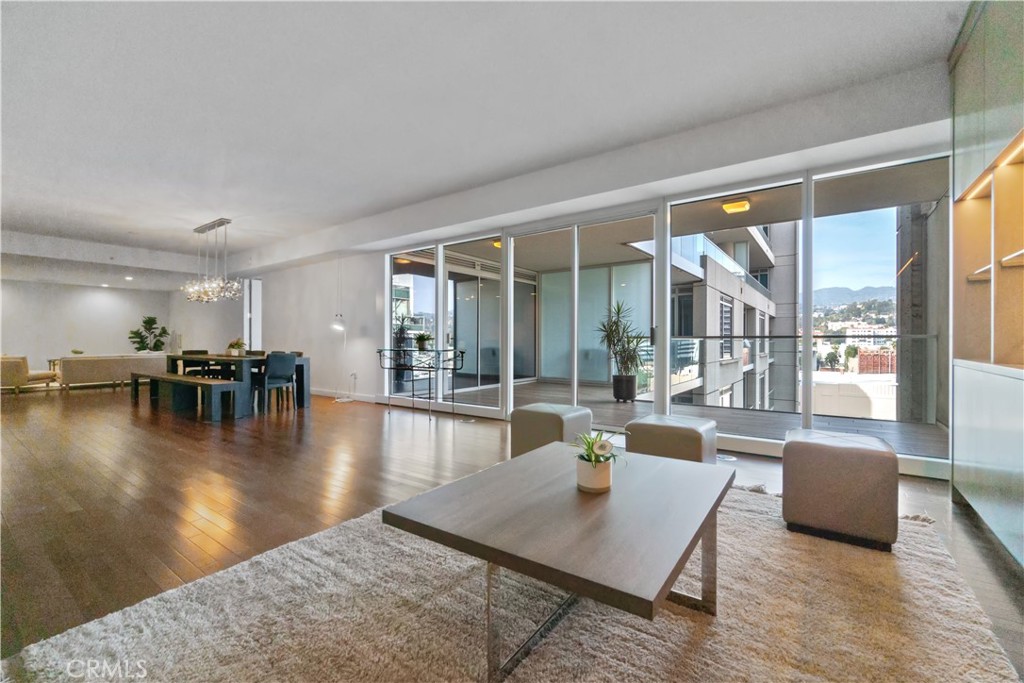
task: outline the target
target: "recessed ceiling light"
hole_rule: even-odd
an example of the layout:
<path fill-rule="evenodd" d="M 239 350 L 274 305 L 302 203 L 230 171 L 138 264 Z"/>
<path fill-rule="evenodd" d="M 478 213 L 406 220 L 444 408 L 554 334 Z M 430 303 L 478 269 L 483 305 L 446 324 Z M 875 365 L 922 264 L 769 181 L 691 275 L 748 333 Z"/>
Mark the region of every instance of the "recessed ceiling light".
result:
<path fill-rule="evenodd" d="M 133 279 L 133 277 L 131 276 L 125 276 L 124 280 L 125 279 L 127 281 L 132 281 Z"/>
<path fill-rule="evenodd" d="M 109 284 L 104 283 L 99 286 L 106 288 L 109 287 Z"/>
<path fill-rule="evenodd" d="M 410 264 L 412 260 L 405 258 L 395 258 L 395 263 L 402 264 Z"/>
<path fill-rule="evenodd" d="M 750 203 L 749 199 L 744 197 L 733 200 L 727 200 L 722 203 L 722 208 L 727 214 L 731 214 L 744 212 L 750 210 Z"/>

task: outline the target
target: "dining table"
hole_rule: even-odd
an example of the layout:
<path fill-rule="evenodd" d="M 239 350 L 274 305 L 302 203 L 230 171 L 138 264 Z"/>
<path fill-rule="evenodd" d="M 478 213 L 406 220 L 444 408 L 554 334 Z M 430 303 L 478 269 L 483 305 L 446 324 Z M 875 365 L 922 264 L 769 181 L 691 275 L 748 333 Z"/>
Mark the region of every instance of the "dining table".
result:
<path fill-rule="evenodd" d="M 253 370 L 261 372 L 266 362 L 266 356 L 246 355 L 239 356 L 216 354 L 167 354 L 167 373 L 184 374 L 185 366 L 193 366 L 198 363 L 221 366 L 228 366 L 232 368 L 231 379 L 243 384 L 236 400 L 244 404 L 236 414 L 239 418 L 253 416 L 252 383 Z M 294 400 L 297 408 L 306 408 L 311 404 L 310 357 L 296 357 L 296 373 L 295 377 L 296 387 Z"/>

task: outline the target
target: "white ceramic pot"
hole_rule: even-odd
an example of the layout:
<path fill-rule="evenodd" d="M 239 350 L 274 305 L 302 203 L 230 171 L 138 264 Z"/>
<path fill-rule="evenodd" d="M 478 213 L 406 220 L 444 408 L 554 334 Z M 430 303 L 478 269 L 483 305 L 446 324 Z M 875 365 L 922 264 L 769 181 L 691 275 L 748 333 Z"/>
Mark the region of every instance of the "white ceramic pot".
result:
<path fill-rule="evenodd" d="M 239 349 L 235 349 L 231 348 L 233 349 L 228 349 L 228 355 L 233 356 L 239 356 L 241 355 L 241 351 Z"/>
<path fill-rule="evenodd" d="M 590 463 L 577 458 L 576 462 L 577 468 L 577 486 L 579 490 L 590 493 L 602 493 L 610 490 L 612 483 L 612 461 L 600 463 L 595 467 Z"/>

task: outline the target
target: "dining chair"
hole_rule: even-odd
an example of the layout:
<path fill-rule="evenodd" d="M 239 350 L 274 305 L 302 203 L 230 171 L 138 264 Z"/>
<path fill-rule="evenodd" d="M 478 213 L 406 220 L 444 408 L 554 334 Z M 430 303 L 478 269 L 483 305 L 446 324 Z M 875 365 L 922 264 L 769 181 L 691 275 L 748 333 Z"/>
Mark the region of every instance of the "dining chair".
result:
<path fill-rule="evenodd" d="M 290 389 L 292 394 L 291 402 L 293 410 L 297 409 L 296 401 L 294 401 L 296 356 L 290 353 L 272 352 L 266 358 L 263 373 L 253 376 L 253 392 L 254 410 L 259 403 L 256 399 L 261 399 L 264 410 L 269 411 L 268 396 L 270 389 Z"/>

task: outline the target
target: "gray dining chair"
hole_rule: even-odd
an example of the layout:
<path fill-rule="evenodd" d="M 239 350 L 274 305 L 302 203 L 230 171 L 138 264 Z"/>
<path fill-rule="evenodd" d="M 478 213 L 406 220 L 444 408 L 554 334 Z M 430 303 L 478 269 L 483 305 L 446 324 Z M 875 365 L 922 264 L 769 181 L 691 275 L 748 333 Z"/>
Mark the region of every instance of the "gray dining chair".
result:
<path fill-rule="evenodd" d="M 270 389 L 291 389 L 291 403 L 293 410 L 297 409 L 296 401 L 294 401 L 296 356 L 290 353 L 273 352 L 267 355 L 263 373 L 253 376 L 253 393 L 254 407 L 259 405 L 259 398 L 265 411 L 269 411 L 268 397 Z"/>

